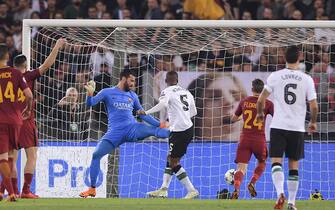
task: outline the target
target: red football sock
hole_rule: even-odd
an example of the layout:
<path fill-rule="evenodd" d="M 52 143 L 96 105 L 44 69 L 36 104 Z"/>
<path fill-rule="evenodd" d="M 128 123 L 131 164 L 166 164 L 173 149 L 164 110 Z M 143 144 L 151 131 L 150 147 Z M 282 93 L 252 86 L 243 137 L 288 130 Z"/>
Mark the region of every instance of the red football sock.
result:
<path fill-rule="evenodd" d="M 33 175 L 34 174 L 26 173 L 24 175 L 24 185 L 22 191 L 24 194 L 28 194 L 30 191 L 30 186 L 32 181 Z"/>
<path fill-rule="evenodd" d="M 234 186 L 236 190 L 239 190 L 240 188 L 240 186 L 242 182 L 244 175 L 242 172 L 243 171 L 239 171 L 239 170 L 235 172 L 234 177 Z"/>
<path fill-rule="evenodd" d="M 11 180 L 13 188 L 15 194 L 19 194 L 18 185 L 18 179 L 17 178 L 13 178 L 12 176 Z"/>
<path fill-rule="evenodd" d="M 2 181 L 0 185 L 0 193 L 4 194 L 5 189 L 3 181 Z M 3 177 L 2 178 L 3 180 Z"/>
<path fill-rule="evenodd" d="M 14 193 L 12 185 L 10 176 L 11 172 L 9 165 L 7 160 L 2 159 L 1 161 L 0 159 L 0 171 L 2 175 L 3 180 L 2 182 L 9 195 L 15 194 Z"/>
<path fill-rule="evenodd" d="M 266 166 L 266 163 L 264 162 L 259 162 L 256 167 L 253 174 L 251 181 L 251 183 L 255 184 L 259 178 L 260 178 L 264 171 Z"/>

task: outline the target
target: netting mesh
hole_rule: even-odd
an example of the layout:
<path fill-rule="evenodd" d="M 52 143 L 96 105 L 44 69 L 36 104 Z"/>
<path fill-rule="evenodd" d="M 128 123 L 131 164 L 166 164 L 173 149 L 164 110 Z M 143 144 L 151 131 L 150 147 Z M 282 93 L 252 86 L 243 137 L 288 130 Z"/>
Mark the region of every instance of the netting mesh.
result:
<path fill-rule="evenodd" d="M 310 44 L 327 45 L 334 41 L 334 29 L 294 28 L 243 28 L 239 29 L 219 28 L 127 28 L 119 27 L 111 28 L 107 27 L 91 28 L 59 27 L 55 32 L 53 28 L 43 28 L 45 35 L 68 37 L 69 40 L 75 43 L 82 43 L 90 45 L 99 46 L 113 50 L 147 54 L 175 55 L 212 49 L 212 43 L 216 41 L 220 43 L 222 49 L 228 49 L 249 46 L 281 47 L 296 44 Z M 330 36 L 330 41 L 326 38 Z"/>
<path fill-rule="evenodd" d="M 97 91 L 117 84 L 119 72 L 125 68 L 134 69 L 137 73 L 137 92 L 144 107 L 148 109 L 156 103 L 160 93 L 165 87 L 165 73 L 170 70 L 179 70 L 180 86 L 188 88 L 195 97 L 198 113 L 195 119 L 195 139 L 190 146 L 182 163 L 202 198 L 216 198 L 217 192 L 225 188 L 233 189 L 225 183 L 223 176 L 228 169 L 235 168 L 234 162 L 237 142 L 239 138 L 241 123 L 231 124 L 229 119 L 241 99 L 251 94 L 251 81 L 257 77 L 265 81 L 270 73 L 285 67 L 284 54 L 286 47 L 293 44 L 299 44 L 303 52 L 301 59 L 301 69 L 312 76 L 316 83 L 319 103 L 321 110 L 319 117 L 319 132 L 312 136 L 306 136 L 307 143 L 305 151 L 306 157 L 300 167 L 300 179 L 302 183 L 297 197 L 307 199 L 311 190 L 320 189 L 326 199 L 335 193 L 334 171 L 335 157 L 335 129 L 334 125 L 335 77 L 333 73 L 335 66 L 335 29 L 293 28 L 288 29 L 252 28 L 231 29 L 227 28 L 162 28 L 54 27 L 42 27 L 32 39 L 31 67 L 36 68 L 42 64 L 58 38 L 66 38 L 68 42 L 57 58 L 55 65 L 38 81 L 35 94 L 37 103 L 36 109 L 39 139 L 42 146 L 38 155 L 49 158 L 43 148 L 80 146 L 91 148 L 107 129 L 107 117 L 102 103 L 90 109 L 85 104 L 85 92 L 83 85 L 92 78 L 97 82 Z M 145 197 L 145 193 L 160 186 L 165 165 L 167 152 L 166 140 L 157 140 L 150 138 L 141 143 L 126 143 L 105 161 L 106 178 L 100 196 Z M 78 182 L 74 187 L 72 175 L 59 176 L 62 167 L 54 169 L 54 173 L 50 173 L 50 161 L 49 166 L 39 163 L 37 170 L 39 175 L 62 181 L 60 185 L 69 185 L 67 196 L 74 196 L 85 187 L 86 181 Z M 269 166 L 257 185 L 259 198 L 271 199 L 275 196 Z M 58 154 L 69 162 L 73 159 L 85 159 L 83 167 L 88 167 L 91 156 L 81 154 L 81 150 L 68 152 L 64 150 L 64 154 Z M 182 197 L 186 192 L 175 178 L 170 187 L 170 197 Z M 49 186 L 39 195 L 50 197 L 58 197 L 63 196 L 62 192 L 56 192 Z M 255 162 L 252 158 L 245 182 L 251 177 Z M 249 198 L 245 184 L 242 187 L 241 198 Z M 162 120 L 166 119 L 165 111 L 155 116 Z M 36 179 L 36 189 L 41 189 L 42 184 Z M 49 175 L 46 171 L 45 167 L 49 167 Z M 88 179 L 84 172 L 83 179 Z"/>

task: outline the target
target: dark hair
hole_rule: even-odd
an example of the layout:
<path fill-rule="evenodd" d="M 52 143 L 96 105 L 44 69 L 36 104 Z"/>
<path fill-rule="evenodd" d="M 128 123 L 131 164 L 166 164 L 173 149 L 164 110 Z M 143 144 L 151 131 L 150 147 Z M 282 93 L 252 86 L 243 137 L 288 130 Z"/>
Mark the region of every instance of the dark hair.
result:
<path fill-rule="evenodd" d="M 4 60 L 6 55 L 8 52 L 8 48 L 6 44 L 1 43 L 0 46 L 0 60 Z"/>
<path fill-rule="evenodd" d="M 166 79 L 171 80 L 171 79 L 179 81 L 178 80 L 178 73 L 175 71 L 173 70 L 166 73 Z"/>
<path fill-rule="evenodd" d="M 131 75 L 135 76 L 135 75 L 134 71 L 133 71 L 129 69 L 123 69 L 125 70 L 121 71 L 120 76 L 120 81 L 122 78 L 123 77 L 127 78 Z"/>
<path fill-rule="evenodd" d="M 15 67 L 19 67 L 20 66 L 25 62 L 27 61 L 27 59 L 25 55 L 21 54 L 19 55 L 17 55 L 14 59 L 13 63 Z"/>
<path fill-rule="evenodd" d="M 299 50 L 298 46 L 294 45 L 293 46 L 289 46 L 286 51 L 285 56 L 286 62 L 289 63 L 296 63 L 298 61 L 299 57 Z"/>
<path fill-rule="evenodd" d="M 253 80 L 252 83 L 252 91 L 257 93 L 261 93 L 264 87 L 264 82 L 260 79 L 256 78 L 258 79 Z"/>

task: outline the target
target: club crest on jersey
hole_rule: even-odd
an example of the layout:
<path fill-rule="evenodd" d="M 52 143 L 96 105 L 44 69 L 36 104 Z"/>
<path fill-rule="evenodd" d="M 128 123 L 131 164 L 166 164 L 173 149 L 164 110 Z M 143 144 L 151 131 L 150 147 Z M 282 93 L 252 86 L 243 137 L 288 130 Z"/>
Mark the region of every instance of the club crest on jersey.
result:
<path fill-rule="evenodd" d="M 134 101 L 130 98 L 128 98 L 128 101 L 130 102 Z"/>

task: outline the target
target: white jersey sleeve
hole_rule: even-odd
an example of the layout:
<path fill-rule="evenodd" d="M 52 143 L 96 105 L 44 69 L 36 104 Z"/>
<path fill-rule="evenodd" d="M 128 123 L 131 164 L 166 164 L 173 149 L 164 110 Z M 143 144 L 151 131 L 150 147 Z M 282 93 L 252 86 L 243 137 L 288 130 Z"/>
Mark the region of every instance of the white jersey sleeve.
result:
<path fill-rule="evenodd" d="M 267 79 L 266 85 L 263 87 L 270 93 L 272 93 L 275 86 L 276 81 L 275 76 L 275 74 L 270 74 L 270 75 Z"/>
<path fill-rule="evenodd" d="M 309 77 L 308 83 L 307 98 L 308 102 L 309 101 L 313 100 L 317 98 L 316 90 L 315 89 L 315 85 L 313 80 L 309 75 L 308 79 Z"/>
<path fill-rule="evenodd" d="M 146 111 L 146 114 L 150 114 L 160 111 L 168 106 L 169 96 L 168 97 L 168 92 L 166 93 L 163 91 L 162 91 L 159 99 L 159 103 L 150 109 Z"/>
<path fill-rule="evenodd" d="M 195 101 L 193 95 L 190 93 L 189 92 L 190 98 L 190 103 L 191 101 L 190 106 L 190 117 L 193 117 L 197 115 L 197 110 L 195 105 Z"/>

